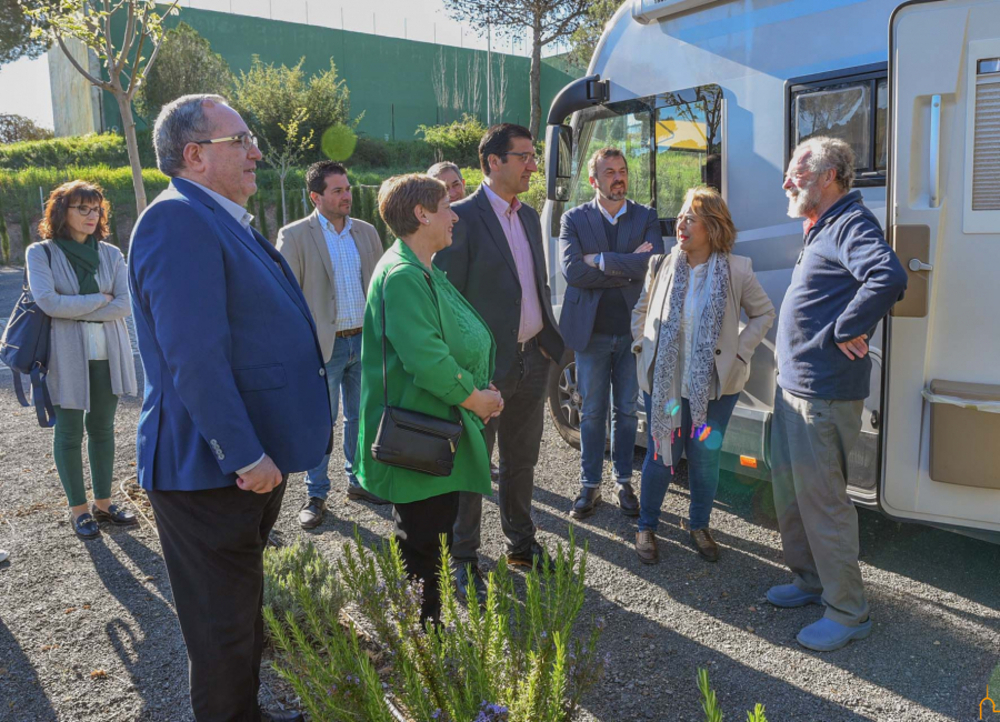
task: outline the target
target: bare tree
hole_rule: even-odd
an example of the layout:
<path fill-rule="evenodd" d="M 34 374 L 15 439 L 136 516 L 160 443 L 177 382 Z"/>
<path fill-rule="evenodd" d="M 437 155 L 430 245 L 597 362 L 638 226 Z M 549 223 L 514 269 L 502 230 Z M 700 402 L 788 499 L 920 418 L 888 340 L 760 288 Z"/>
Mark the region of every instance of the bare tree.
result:
<path fill-rule="evenodd" d="M 156 10 L 156 0 L 62 0 L 57 5 L 33 0 L 24 0 L 27 14 L 41 25 L 33 31 L 36 36 L 47 36 L 57 43 L 74 68 L 93 85 L 112 94 L 119 108 L 130 162 L 138 214 L 147 207 L 132 107 L 132 101 L 145 79 L 159 52 L 163 35 L 162 20 L 167 15 L 177 13 L 178 0 L 174 0 L 161 15 Z M 87 49 L 96 53 L 104 70 L 98 78 L 82 66 L 65 44 L 65 38 L 75 38 L 83 42 Z M 112 32 L 112 17 L 124 13 L 124 31 L 120 45 L 116 47 Z"/>
<path fill-rule="evenodd" d="M 450 90 L 447 73 L 448 69 L 448 63 L 444 48 L 440 46 L 434 60 L 431 80 L 438 108 L 447 110 L 449 106 L 450 96 Z M 446 118 L 438 118 L 439 122 L 446 122 Z"/>
<path fill-rule="evenodd" d="M 588 18 L 587 12 L 592 0 L 445 0 L 446 9 L 456 19 L 469 22 L 478 33 L 485 34 L 492 26 L 499 34 L 515 35 L 525 30 L 530 31 L 531 41 L 530 91 L 531 109 L 529 129 L 537 139 L 541 121 L 540 79 L 541 75 L 541 51 L 544 46 L 562 39 L 568 39 Z"/>
<path fill-rule="evenodd" d="M 467 105 L 463 109 L 481 119 L 480 109 L 483 104 L 483 75 L 481 57 L 481 53 L 475 52 L 467 63 L 466 72 Z"/>
<path fill-rule="evenodd" d="M 495 56 L 497 60 L 495 69 L 492 75 L 492 86 L 488 92 L 492 99 L 493 113 L 495 122 L 503 122 L 504 115 L 506 110 L 508 95 L 509 78 L 506 72 L 506 55 L 498 52 Z"/>

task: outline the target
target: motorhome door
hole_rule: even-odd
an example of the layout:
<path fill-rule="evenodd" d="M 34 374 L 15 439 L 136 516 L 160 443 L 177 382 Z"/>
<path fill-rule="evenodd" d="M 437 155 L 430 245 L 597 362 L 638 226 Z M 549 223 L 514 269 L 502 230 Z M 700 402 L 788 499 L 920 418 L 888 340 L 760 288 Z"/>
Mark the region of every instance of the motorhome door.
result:
<path fill-rule="evenodd" d="M 1000 3 L 995 0 L 925 0 L 902 3 L 890 20 L 889 73 L 891 133 L 887 220 L 890 241 L 909 274 L 909 290 L 890 316 L 885 364 L 880 505 L 893 517 L 981 530 L 1000 531 L 1000 174 Z"/>

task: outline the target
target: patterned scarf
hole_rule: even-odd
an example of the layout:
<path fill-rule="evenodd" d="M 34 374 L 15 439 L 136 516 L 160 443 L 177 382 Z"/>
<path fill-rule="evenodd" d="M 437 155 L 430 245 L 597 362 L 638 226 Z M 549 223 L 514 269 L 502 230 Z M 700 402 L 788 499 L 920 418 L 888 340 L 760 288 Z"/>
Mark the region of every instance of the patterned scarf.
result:
<path fill-rule="evenodd" d="M 666 300 L 667 310 L 662 319 L 656 353 L 652 394 L 652 413 L 651 426 L 656 454 L 669 447 L 682 425 L 681 375 L 678 371 L 678 359 L 683 341 L 682 320 L 691 272 L 686 253 L 678 250 L 668 256 L 667 263 L 673 264 L 673 273 Z M 684 349 L 685 361 L 690 366 L 689 403 L 692 420 L 692 435 L 700 431 L 705 424 L 715 361 L 715 350 L 724 317 L 730 282 L 730 270 L 728 254 L 714 252 L 708 261 L 709 265 L 704 283 L 708 286 L 697 298 L 703 308 L 695 314 L 695 327 L 692 335 L 694 348 Z"/>

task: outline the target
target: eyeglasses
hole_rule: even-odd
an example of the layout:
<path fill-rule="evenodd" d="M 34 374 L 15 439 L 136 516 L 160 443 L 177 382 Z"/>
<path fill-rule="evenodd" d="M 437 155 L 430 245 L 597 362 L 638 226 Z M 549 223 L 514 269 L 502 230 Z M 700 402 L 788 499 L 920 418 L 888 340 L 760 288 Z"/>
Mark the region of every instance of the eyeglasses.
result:
<path fill-rule="evenodd" d="M 220 138 L 192 141 L 197 144 L 215 144 L 229 142 L 239 142 L 244 151 L 248 151 L 253 147 L 258 145 L 257 137 L 252 132 L 245 132 L 230 136 Z"/>
<path fill-rule="evenodd" d="M 68 208 L 76 209 L 79 214 L 84 217 L 88 217 L 96 212 L 99 216 L 103 215 L 104 211 L 103 207 L 99 205 L 98 206 L 77 205 L 73 206 L 68 206 Z"/>
<path fill-rule="evenodd" d="M 512 156 L 518 156 L 522 162 L 526 164 L 537 162 L 537 155 L 532 152 L 516 152 L 506 151 L 501 155 Z"/>

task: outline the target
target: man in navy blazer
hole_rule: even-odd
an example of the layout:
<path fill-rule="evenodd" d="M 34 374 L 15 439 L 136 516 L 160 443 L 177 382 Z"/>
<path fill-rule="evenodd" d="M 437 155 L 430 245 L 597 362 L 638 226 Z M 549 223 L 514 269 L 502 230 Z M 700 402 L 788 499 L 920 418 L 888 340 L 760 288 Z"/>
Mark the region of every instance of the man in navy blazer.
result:
<path fill-rule="evenodd" d="M 135 324 L 145 377 L 144 401 L 138 427 L 137 460 L 139 481 L 152 503 L 182 632 L 188 649 L 192 706 L 196 720 L 261 720 L 257 700 L 262 643 L 263 549 L 279 511 L 288 473 L 316 467 L 330 445 L 332 423 L 322 354 L 311 315 L 290 268 L 269 242 L 252 228 L 244 205 L 256 189 L 254 168 L 261 155 L 243 119 L 218 96 L 184 96 L 163 107 L 153 131 L 158 166 L 173 182 L 141 216 L 133 232 L 129 255 L 129 278 Z M 263 719 L 298 719 L 298 714 L 276 713 Z"/>
<path fill-rule="evenodd" d="M 631 351 L 631 314 L 640 294 L 651 254 L 664 252 L 656 210 L 625 199 L 628 188 L 628 163 L 620 150 L 611 147 L 598 150 L 588 162 L 589 180 L 596 193 L 593 201 L 568 210 L 562 217 L 560 239 L 561 269 L 567 283 L 560 319 L 560 329 L 567 346 L 575 351 L 577 386 L 582 398 L 581 433 L 581 491 L 570 511 L 570 516 L 579 519 L 591 516 L 600 502 L 609 398 L 612 402 L 612 457 L 617 484 L 614 500 L 625 516 L 638 516 L 639 504 L 631 485 L 632 466 L 637 427 L 638 380 L 635 360 Z"/>

